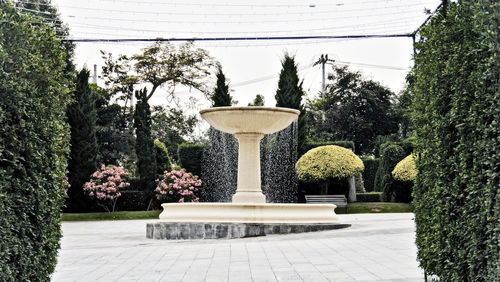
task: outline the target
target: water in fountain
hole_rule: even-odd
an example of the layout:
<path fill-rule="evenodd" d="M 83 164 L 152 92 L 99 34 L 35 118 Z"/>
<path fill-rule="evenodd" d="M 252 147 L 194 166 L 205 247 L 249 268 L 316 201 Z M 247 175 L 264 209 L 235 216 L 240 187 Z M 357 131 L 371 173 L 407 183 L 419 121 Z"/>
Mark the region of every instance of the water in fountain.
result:
<path fill-rule="evenodd" d="M 297 160 L 297 139 L 298 129 L 297 120 L 288 127 L 281 131 L 265 136 L 261 142 L 261 179 L 263 192 L 266 197 L 267 202 L 280 203 L 292 203 L 297 202 L 297 178 L 295 170 L 295 164 Z M 203 201 L 212 202 L 231 202 L 232 196 L 235 192 L 237 183 L 238 143 L 236 139 L 233 135 L 222 132 L 210 127 L 209 132 L 209 141 L 204 150 L 202 164 L 202 179 L 204 183 L 201 197 Z"/>
<path fill-rule="evenodd" d="M 297 203 L 297 177 L 295 169 L 295 164 L 297 160 L 298 123 L 295 120 L 290 126 L 278 132 L 265 136 L 261 142 L 261 171 L 262 189 L 267 202 L 278 203 Z"/>
<path fill-rule="evenodd" d="M 232 196 L 236 192 L 237 181 L 238 147 L 238 142 L 232 134 L 222 132 L 211 127 L 208 132 L 209 140 L 204 149 L 202 161 L 202 175 L 203 187 L 201 196 L 201 200 L 207 202 L 231 202 Z"/>

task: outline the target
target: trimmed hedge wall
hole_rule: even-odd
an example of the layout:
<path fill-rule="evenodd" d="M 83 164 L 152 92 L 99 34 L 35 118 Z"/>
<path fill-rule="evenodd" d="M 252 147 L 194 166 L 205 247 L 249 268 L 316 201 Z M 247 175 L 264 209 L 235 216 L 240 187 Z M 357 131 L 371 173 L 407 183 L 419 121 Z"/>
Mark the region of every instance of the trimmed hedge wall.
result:
<path fill-rule="evenodd" d="M 69 128 L 66 122 L 66 108 L 71 99 L 68 87 L 72 83 L 65 78 L 65 56 L 51 26 L 43 24 L 34 24 L 40 21 L 23 15 L 13 7 L 9 1 L 0 3 L 0 202 L 0 281 L 49 281 L 56 264 L 56 257 L 61 236 L 60 223 L 61 219 L 60 215 L 68 185 L 65 176 L 67 164 L 66 158 L 69 152 Z"/>
<path fill-rule="evenodd" d="M 204 145 L 201 144 L 183 143 L 178 146 L 178 151 L 179 165 L 183 168 L 188 172 L 190 172 L 194 175 L 201 176 L 201 168 Z"/>
<path fill-rule="evenodd" d="M 437 276 L 441 281 L 500 281 L 500 96 L 499 85 L 500 69 L 499 18 L 500 2 L 496 0 L 460 1 L 446 1 L 440 10 L 420 32 L 420 40 L 416 46 L 414 73 L 416 78 L 414 86 L 413 115 L 412 119 L 417 137 L 416 153 L 418 157 L 416 163 L 418 171 L 414 188 L 414 200 L 418 257 L 421 267 L 429 274 Z"/>
<path fill-rule="evenodd" d="M 368 192 L 366 193 L 356 193 L 357 202 L 382 202 L 382 192 Z"/>
<path fill-rule="evenodd" d="M 355 145 L 353 141 L 323 141 L 319 142 L 315 141 L 307 141 L 309 142 L 305 142 L 302 148 L 302 151 L 298 152 L 298 156 L 300 157 L 301 156 L 310 150 L 317 147 L 323 146 L 334 145 L 349 149 L 354 152 L 355 148 Z"/>
<path fill-rule="evenodd" d="M 380 158 L 374 158 L 376 159 L 368 158 L 361 158 L 365 167 L 365 168 L 362 174 L 363 176 L 364 185 L 366 192 L 370 192 L 375 190 L 375 179 L 376 175 L 380 162 Z"/>

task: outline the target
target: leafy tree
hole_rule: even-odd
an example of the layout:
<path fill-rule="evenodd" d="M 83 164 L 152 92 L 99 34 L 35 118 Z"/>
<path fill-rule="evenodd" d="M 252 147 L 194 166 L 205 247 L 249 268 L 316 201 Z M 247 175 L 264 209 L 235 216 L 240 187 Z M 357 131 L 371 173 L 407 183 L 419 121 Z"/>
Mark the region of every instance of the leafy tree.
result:
<path fill-rule="evenodd" d="M 221 66 L 219 65 L 217 69 L 216 77 L 217 79 L 216 88 L 215 88 L 212 96 L 211 97 L 213 103 L 213 107 L 230 106 L 235 102 L 231 96 L 230 93 L 229 84 L 226 84 L 226 79 Z"/>
<path fill-rule="evenodd" d="M 254 100 L 252 101 L 254 102 L 248 103 L 248 106 L 264 106 L 265 102 L 264 100 L 264 96 L 260 94 L 257 94 Z"/>
<path fill-rule="evenodd" d="M 86 200 L 83 191 L 83 184 L 89 180 L 90 176 L 97 168 L 96 158 L 97 154 L 96 124 L 97 116 L 95 106 L 95 100 L 93 96 L 88 83 L 89 71 L 83 68 L 78 74 L 76 80 L 76 89 L 73 94 L 74 102 L 70 104 L 67 111 L 68 121 L 71 131 L 71 148 L 70 157 L 68 161 L 68 181 L 71 186 L 68 191 L 67 208 L 69 211 L 76 212 L 86 211 L 92 202 Z"/>
<path fill-rule="evenodd" d="M 364 80 L 359 72 L 351 72 L 345 67 L 333 67 L 333 72 L 329 77 L 330 82 L 327 86 L 327 91 L 320 94 L 318 98 L 310 102 L 309 109 L 309 136 L 318 140 L 354 140 L 357 154 L 367 154 L 373 151 L 376 137 L 380 135 L 386 135 L 397 132 L 399 116 L 394 112 L 392 101 L 395 95 L 390 90 L 371 80 Z"/>
<path fill-rule="evenodd" d="M 96 101 L 97 118 L 96 127 L 96 134 L 98 146 L 97 164 L 120 165 L 125 166 L 136 159 L 134 148 L 133 121 L 133 116 L 128 110 L 117 104 L 110 104 L 111 96 L 106 89 L 101 88 L 94 84 L 89 84 Z"/>
<path fill-rule="evenodd" d="M 413 96 L 412 89 L 414 82 L 414 74 L 410 72 L 406 78 L 406 86 L 397 98 L 397 101 L 395 105 L 395 110 L 400 118 L 399 125 L 399 134 L 401 138 L 406 138 L 411 136 L 411 105 Z"/>
<path fill-rule="evenodd" d="M 429 274 L 437 276 L 441 281 L 500 281 L 500 100 L 499 81 L 500 73 L 499 18 L 500 2 L 491 0 L 473 1 L 445 1 L 443 6 L 420 31 L 420 39 L 415 46 L 416 50 L 414 71 L 416 79 L 413 89 L 412 120 L 416 134 L 416 164 L 418 171 L 413 192 L 416 228 L 416 242 L 418 249 L 418 259 L 422 268 Z"/>
<path fill-rule="evenodd" d="M 187 115 L 183 109 L 160 106 L 153 106 L 152 119 L 152 137 L 161 141 L 166 146 L 171 158 L 178 163 L 179 161 L 177 154 L 178 146 L 179 145 L 187 141 L 186 139 L 193 139 L 194 129 L 199 121 L 196 115 Z"/>
<path fill-rule="evenodd" d="M 147 101 L 152 97 L 158 88 L 162 87 L 167 90 L 167 94 L 173 97 L 174 92 L 177 85 L 185 85 L 199 90 L 207 96 L 209 92 L 207 78 L 210 75 L 215 63 L 206 50 L 199 48 L 195 48 L 193 42 L 188 42 L 177 47 L 169 42 L 160 42 L 158 41 L 147 47 L 142 49 L 142 53 L 129 56 L 121 55 L 114 61 L 112 54 L 101 51 L 105 64 L 102 71 L 106 86 L 109 88 L 111 95 L 120 94 L 121 99 L 127 101 L 131 99 L 134 88 L 137 84 L 150 86 L 150 90 L 146 95 L 144 99 Z"/>
<path fill-rule="evenodd" d="M 57 253 L 61 236 L 60 223 L 60 213 L 63 206 L 67 184 L 65 176 L 70 137 L 65 111 L 68 104 L 71 100 L 70 89 L 71 83 L 64 74 L 66 54 L 60 48 L 61 43 L 56 37 L 53 29 L 36 18 L 21 13 L 13 7 L 11 3 L 3 1 L 0 6 L 0 153 L 0 281 L 49 281 L 56 264 Z"/>
<path fill-rule="evenodd" d="M 156 160 L 154 154 L 154 141 L 151 135 L 151 114 L 150 107 L 147 100 L 147 90 L 145 87 L 143 90 L 135 91 L 135 96 L 137 100 L 134 116 L 134 127 L 136 131 L 136 152 L 138 161 L 137 162 L 137 170 L 143 189 L 152 192 L 155 183 L 157 167 L 156 166 Z"/>
<path fill-rule="evenodd" d="M 52 5 L 51 0 L 19 0 L 15 1 L 15 7 L 23 13 L 30 15 L 45 24 L 51 25 L 58 38 L 67 38 L 69 35 L 69 28 L 62 20 L 57 8 Z M 65 60 L 65 67 L 64 71 L 67 79 L 73 79 L 75 69 L 75 65 L 73 64 L 72 59 L 74 54 L 75 44 L 69 41 L 59 41 L 60 48 L 66 53 Z"/>

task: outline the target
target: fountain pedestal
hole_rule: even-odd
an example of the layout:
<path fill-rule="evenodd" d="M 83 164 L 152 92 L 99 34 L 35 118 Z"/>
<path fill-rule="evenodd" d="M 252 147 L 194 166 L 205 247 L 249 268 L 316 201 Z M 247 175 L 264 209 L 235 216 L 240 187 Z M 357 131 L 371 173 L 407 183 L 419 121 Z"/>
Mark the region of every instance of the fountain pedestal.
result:
<path fill-rule="evenodd" d="M 265 135 L 261 133 L 236 133 L 235 136 L 237 139 L 239 144 L 238 167 L 237 189 L 232 198 L 232 203 L 266 203 L 266 198 L 263 194 L 261 188 L 260 150 L 260 141 Z"/>

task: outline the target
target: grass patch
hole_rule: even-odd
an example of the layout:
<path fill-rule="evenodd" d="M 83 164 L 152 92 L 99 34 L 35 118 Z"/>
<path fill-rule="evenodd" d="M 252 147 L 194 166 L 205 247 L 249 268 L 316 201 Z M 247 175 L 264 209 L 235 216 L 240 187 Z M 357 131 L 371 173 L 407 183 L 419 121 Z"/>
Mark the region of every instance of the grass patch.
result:
<path fill-rule="evenodd" d="M 370 202 L 366 203 L 352 203 L 348 204 L 348 214 L 365 213 L 400 213 L 413 212 L 413 207 L 411 204 L 403 203 L 379 202 Z M 338 214 L 345 214 L 345 208 L 339 207 L 334 210 Z"/>
<path fill-rule="evenodd" d="M 108 213 L 109 212 L 95 213 L 62 213 L 62 221 L 85 221 L 108 220 L 124 220 L 147 219 L 157 219 L 162 210 L 155 210 L 151 211 L 124 211 Z"/>

